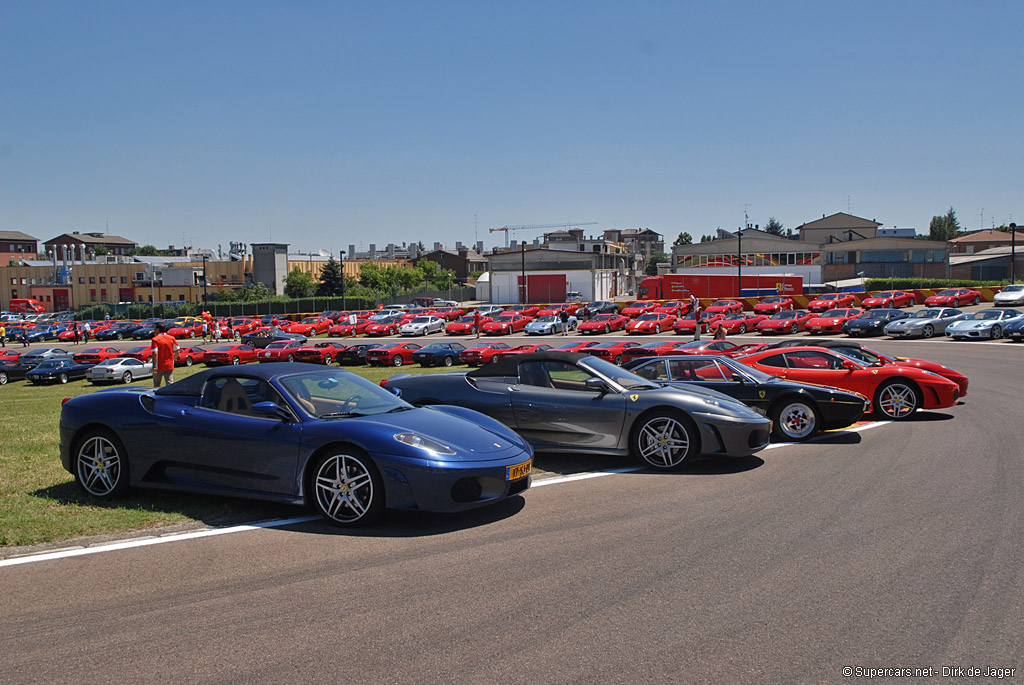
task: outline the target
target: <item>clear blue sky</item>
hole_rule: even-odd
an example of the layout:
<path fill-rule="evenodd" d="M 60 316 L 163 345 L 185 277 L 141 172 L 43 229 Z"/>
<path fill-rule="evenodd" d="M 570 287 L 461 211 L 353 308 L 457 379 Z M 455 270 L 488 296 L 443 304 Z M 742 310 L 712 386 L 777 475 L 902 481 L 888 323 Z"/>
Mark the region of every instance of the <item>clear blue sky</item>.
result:
<path fill-rule="evenodd" d="M 695 236 L 741 225 L 746 203 L 752 224 L 776 217 L 788 228 L 839 210 L 926 233 L 929 219 L 953 206 L 967 229 L 1022 220 L 1023 2 L 825 2 L 436 2 L 92 1 L 0 0 L 0 230 L 20 230 L 44 240 L 64 232 L 105 230 L 144 243 L 213 247 L 231 242 L 289 241 L 294 251 L 407 241 L 501 244 L 504 235 L 486 230 L 501 225 L 595 221 L 588 234 L 612 227 L 649 227 L 673 239 L 682 230 Z"/>

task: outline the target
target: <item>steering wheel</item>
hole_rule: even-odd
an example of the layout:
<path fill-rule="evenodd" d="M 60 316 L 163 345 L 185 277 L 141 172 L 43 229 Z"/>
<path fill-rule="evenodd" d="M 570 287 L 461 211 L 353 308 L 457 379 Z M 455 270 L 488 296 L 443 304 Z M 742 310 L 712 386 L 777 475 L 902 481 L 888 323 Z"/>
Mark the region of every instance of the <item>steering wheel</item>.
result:
<path fill-rule="evenodd" d="M 355 394 L 341 401 L 341 403 L 345 408 L 346 411 L 350 411 L 354 409 L 359 403 L 363 398 L 360 394 Z"/>

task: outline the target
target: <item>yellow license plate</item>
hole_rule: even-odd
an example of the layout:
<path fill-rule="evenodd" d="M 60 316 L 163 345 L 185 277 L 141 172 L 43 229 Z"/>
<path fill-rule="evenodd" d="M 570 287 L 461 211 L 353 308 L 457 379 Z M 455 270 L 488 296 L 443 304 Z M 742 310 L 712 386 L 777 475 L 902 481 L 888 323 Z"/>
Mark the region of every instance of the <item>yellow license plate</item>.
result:
<path fill-rule="evenodd" d="M 525 477 L 530 474 L 532 466 L 532 459 L 523 463 L 507 467 L 506 470 L 506 481 L 512 481 Z"/>

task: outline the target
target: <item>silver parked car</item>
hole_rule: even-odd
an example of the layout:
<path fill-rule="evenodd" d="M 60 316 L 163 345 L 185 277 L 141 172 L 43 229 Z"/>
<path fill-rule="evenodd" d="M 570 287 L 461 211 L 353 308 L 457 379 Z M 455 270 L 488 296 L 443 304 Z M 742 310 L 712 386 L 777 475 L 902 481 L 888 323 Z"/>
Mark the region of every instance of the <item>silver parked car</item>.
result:
<path fill-rule="evenodd" d="M 946 337 L 954 339 L 1000 339 L 1005 326 L 1017 320 L 1024 319 L 1024 313 L 1016 309 L 1004 308 L 992 308 L 971 314 L 947 327 L 945 331 Z"/>
<path fill-rule="evenodd" d="M 909 317 L 887 323 L 883 329 L 884 334 L 894 338 L 917 337 L 930 338 L 937 334 L 942 335 L 949 325 L 966 317 L 966 313 L 954 308 L 932 307 L 912 313 Z"/>
<path fill-rule="evenodd" d="M 134 380 L 153 377 L 153 367 L 151 362 L 144 362 L 134 358 L 126 357 L 109 358 L 87 370 L 85 375 L 86 379 L 92 383 L 111 383 L 120 382 L 126 384 L 130 383 Z"/>
<path fill-rule="evenodd" d="M 447 321 L 441 317 L 426 315 L 414 317 L 412 320 L 404 324 L 399 327 L 399 334 L 403 336 L 418 336 L 443 331 Z"/>
<path fill-rule="evenodd" d="M 999 292 L 995 294 L 993 301 L 994 305 L 999 306 L 1019 306 L 1024 305 L 1024 284 L 1013 284 L 1005 287 Z"/>
<path fill-rule="evenodd" d="M 563 325 L 559 317 L 554 315 L 546 315 L 537 318 L 527 324 L 525 330 L 525 334 L 538 335 L 545 335 L 563 332 Z M 567 332 L 576 330 L 578 323 L 576 316 L 569 316 L 564 327 Z"/>

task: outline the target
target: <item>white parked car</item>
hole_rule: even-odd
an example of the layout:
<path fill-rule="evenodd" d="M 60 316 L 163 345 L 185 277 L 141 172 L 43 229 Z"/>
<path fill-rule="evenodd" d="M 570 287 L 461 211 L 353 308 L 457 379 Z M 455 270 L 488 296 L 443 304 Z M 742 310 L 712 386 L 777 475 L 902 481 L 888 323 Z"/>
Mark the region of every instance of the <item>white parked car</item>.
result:
<path fill-rule="evenodd" d="M 143 362 L 137 359 L 125 357 L 118 357 L 105 360 L 86 371 L 86 379 L 93 383 L 110 383 L 119 382 L 127 384 L 137 379 L 150 378 L 153 374 L 153 367 L 151 362 Z"/>
<path fill-rule="evenodd" d="M 999 292 L 995 294 L 993 302 L 997 306 L 1005 306 L 1024 305 L 1024 284 L 1013 284 L 1005 287 Z"/>
<path fill-rule="evenodd" d="M 445 319 L 435 316 L 423 315 L 425 316 L 417 316 L 410 321 L 398 327 L 400 336 L 411 336 L 426 335 L 431 333 L 443 331 L 446 324 Z"/>

